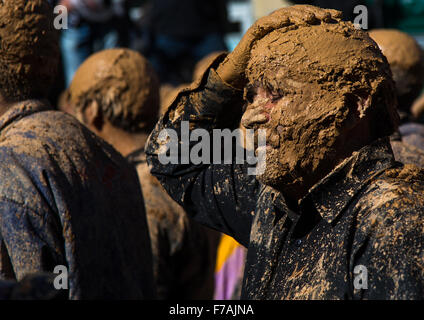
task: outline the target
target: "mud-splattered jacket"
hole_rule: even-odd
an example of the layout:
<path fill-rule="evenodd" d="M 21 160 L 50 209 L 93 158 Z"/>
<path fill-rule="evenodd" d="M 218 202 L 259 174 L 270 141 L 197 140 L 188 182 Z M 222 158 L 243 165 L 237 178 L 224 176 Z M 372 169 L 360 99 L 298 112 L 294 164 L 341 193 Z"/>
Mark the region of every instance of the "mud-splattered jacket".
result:
<path fill-rule="evenodd" d="M 68 269 L 69 299 L 138 299 L 154 297 L 151 249 L 140 186 L 134 168 L 110 146 L 98 138 L 71 116 L 50 109 L 47 104 L 39 101 L 26 101 L 11 107 L 0 119 L 0 278 L 21 280 L 25 275 L 40 272 L 54 272 L 56 266 L 63 265 Z M 58 275 L 64 276 L 64 270 L 57 269 Z"/>
<path fill-rule="evenodd" d="M 214 273 L 217 248 L 220 234 L 188 218 L 182 207 L 172 200 L 157 180 L 150 173 L 146 160 L 146 156 L 143 149 L 134 151 L 126 158 L 136 167 L 141 186 L 145 205 L 152 247 L 154 271 L 158 299 L 181 299 L 185 300 L 198 299 L 208 300 L 213 298 L 214 290 Z"/>
<path fill-rule="evenodd" d="M 210 69 L 201 80 L 179 94 L 151 135 L 146 149 L 151 171 L 162 183 L 172 197 L 184 206 L 187 212 L 196 220 L 231 236 L 248 248 L 242 298 L 258 299 L 421 299 L 424 295 L 424 192 L 423 174 L 417 167 L 403 166 L 394 161 L 388 139 L 384 139 L 362 149 L 344 162 L 314 187 L 300 203 L 298 211 L 289 210 L 282 195 L 270 187 L 259 184 L 253 176 L 248 176 L 244 165 L 231 164 L 223 165 L 161 164 L 158 156 L 166 151 L 166 135 L 159 136 L 163 128 L 180 131 L 181 121 L 189 121 L 191 129 L 202 128 L 208 131 L 224 126 L 230 118 L 238 118 L 237 111 L 241 109 L 242 93 L 224 84 L 214 70 Z"/>

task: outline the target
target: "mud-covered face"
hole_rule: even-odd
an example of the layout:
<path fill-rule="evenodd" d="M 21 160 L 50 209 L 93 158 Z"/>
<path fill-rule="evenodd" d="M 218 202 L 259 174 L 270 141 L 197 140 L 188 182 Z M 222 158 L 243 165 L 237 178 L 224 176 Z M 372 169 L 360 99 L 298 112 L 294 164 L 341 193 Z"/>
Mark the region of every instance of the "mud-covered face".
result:
<path fill-rule="evenodd" d="M 342 141 L 346 138 L 346 134 L 356 123 L 358 118 L 346 105 L 345 101 L 333 93 L 323 91 L 319 84 L 297 82 L 288 78 L 284 92 L 275 93 L 261 87 L 255 88 L 253 93 L 249 93 L 253 98 L 248 104 L 242 119 L 242 126 L 251 129 L 266 129 L 266 167 L 264 172 L 256 178 L 261 182 L 279 189 L 301 189 L 305 186 L 315 183 L 335 160 L 344 153 Z"/>
<path fill-rule="evenodd" d="M 241 124 L 248 128 L 267 130 L 266 171 L 256 178 L 266 184 L 283 190 L 305 192 L 328 173 L 342 160 L 370 139 L 368 130 L 360 137 L 349 136 L 358 127 L 366 128 L 373 99 L 376 98 L 379 86 L 390 78 L 390 72 L 387 64 L 376 45 L 366 34 L 355 29 L 350 23 L 340 23 L 288 28 L 274 31 L 256 43 L 252 50 L 251 58 L 246 73 L 249 83 L 244 96 L 249 101 Z"/>

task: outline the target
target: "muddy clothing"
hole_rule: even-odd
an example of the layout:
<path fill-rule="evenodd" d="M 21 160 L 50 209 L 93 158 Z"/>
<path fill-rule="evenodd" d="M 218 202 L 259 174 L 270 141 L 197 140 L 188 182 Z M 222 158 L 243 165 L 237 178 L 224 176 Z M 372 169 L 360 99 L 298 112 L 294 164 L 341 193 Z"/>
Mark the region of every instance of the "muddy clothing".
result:
<path fill-rule="evenodd" d="M 135 170 L 109 145 L 97 137 L 72 117 L 61 112 L 53 111 L 44 102 L 27 101 L 11 107 L 0 119 L 0 176 L 2 181 L 0 185 L 0 278 L 21 280 L 25 275 L 40 272 L 53 272 L 56 265 L 65 265 L 69 272 L 69 299 L 138 299 L 154 297 L 151 250 L 143 202 L 140 196 L 140 188 Z"/>
<path fill-rule="evenodd" d="M 424 168 L 424 150 L 422 150 L 413 145 L 406 142 L 398 131 L 390 137 L 391 146 L 395 157 L 395 160 L 401 162 L 405 164 L 413 164 L 421 168 Z"/>
<path fill-rule="evenodd" d="M 152 246 L 154 271 L 158 299 L 181 299 L 185 300 L 198 299 L 209 300 L 213 298 L 214 290 L 214 273 L 216 257 L 216 252 L 220 235 L 216 232 L 207 228 L 188 218 L 184 211 L 165 191 L 155 177 L 150 174 L 144 149 L 134 151 L 127 158 L 137 169 L 144 199 Z"/>
<path fill-rule="evenodd" d="M 181 92 L 152 133 L 147 146 L 147 159 L 152 168 L 151 172 L 159 179 L 172 197 L 181 204 L 194 219 L 231 236 L 248 248 L 242 298 L 253 299 L 290 299 L 295 298 L 312 299 L 421 299 L 424 294 L 424 239 L 422 229 L 424 218 L 424 187 L 422 174 L 417 167 L 405 167 L 395 162 L 388 140 L 384 139 L 364 148 L 345 161 L 313 188 L 307 196 L 301 201 L 297 212 L 288 209 L 282 195 L 270 187 L 258 184 L 253 177 L 245 174 L 245 166 L 233 164 L 229 165 L 195 165 L 161 164 L 157 155 L 164 155 L 166 140 L 161 140 L 158 135 L 163 128 L 174 129 L 179 134 L 182 120 L 190 121 L 190 129 L 201 128 L 209 131 L 223 125 L 223 120 L 232 117 L 242 102 L 242 93 L 231 88 L 222 82 L 214 70 L 210 69 L 201 83 L 196 83 L 188 90 Z M 368 272 L 368 290 L 356 290 L 354 286 L 356 266 L 364 265 Z"/>

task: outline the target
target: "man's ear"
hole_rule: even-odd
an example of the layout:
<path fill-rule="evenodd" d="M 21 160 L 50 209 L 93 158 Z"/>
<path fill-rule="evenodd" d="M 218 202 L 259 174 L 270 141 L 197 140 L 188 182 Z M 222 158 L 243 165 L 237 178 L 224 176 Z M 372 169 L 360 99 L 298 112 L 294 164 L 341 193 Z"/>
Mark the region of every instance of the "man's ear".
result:
<path fill-rule="evenodd" d="M 83 121 L 91 130 L 95 129 L 95 131 L 100 132 L 103 130 L 104 122 L 102 111 L 97 101 L 92 101 L 85 109 L 83 112 Z"/>

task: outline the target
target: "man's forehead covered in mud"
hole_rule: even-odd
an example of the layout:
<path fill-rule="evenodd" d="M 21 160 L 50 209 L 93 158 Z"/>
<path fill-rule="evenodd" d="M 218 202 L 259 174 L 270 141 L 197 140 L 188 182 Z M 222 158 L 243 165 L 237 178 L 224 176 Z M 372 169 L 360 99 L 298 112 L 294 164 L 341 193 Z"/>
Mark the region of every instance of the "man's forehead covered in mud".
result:
<path fill-rule="evenodd" d="M 2 0 L 0 4 L 0 94 L 7 100 L 13 101 L 34 98 L 42 98 L 46 96 L 56 73 L 58 63 L 59 51 L 57 33 L 53 25 L 53 10 L 46 0 Z"/>
<path fill-rule="evenodd" d="M 134 132 L 151 128 L 157 120 L 159 105 L 159 82 L 154 70 L 146 59 L 137 52 L 127 49 L 109 49 L 97 53 L 88 58 L 77 71 L 68 90 L 68 99 L 79 113 L 92 102 L 96 101 L 109 121 L 116 126 Z"/>
<path fill-rule="evenodd" d="M 249 83 L 246 95 L 252 98 L 241 123 L 248 127 L 267 128 L 267 143 L 271 148 L 267 147 L 267 168 L 262 180 L 267 184 L 290 183 L 300 184 L 305 183 L 305 177 L 309 175 L 311 184 L 316 182 L 342 159 L 361 147 L 380 137 L 389 135 L 397 125 L 398 118 L 395 105 L 394 86 L 388 64 L 375 44 L 366 33 L 355 29 L 351 23 L 340 21 L 312 25 L 293 25 L 275 30 L 256 43 L 253 47 L 250 61 L 246 72 Z M 350 133 L 361 123 L 372 123 L 371 127 L 363 126 L 359 136 L 349 138 Z"/>
<path fill-rule="evenodd" d="M 316 85 L 315 94 L 330 91 L 336 93 L 335 99 L 340 100 L 347 95 L 358 97 L 375 99 L 376 93 L 391 75 L 385 60 L 373 42 L 365 33 L 355 29 L 352 25 L 342 22 L 338 23 L 302 26 L 292 26 L 276 30 L 257 42 L 253 49 L 247 73 L 250 84 L 260 84 L 272 94 L 281 97 L 292 92 L 303 93 L 311 87 Z"/>

